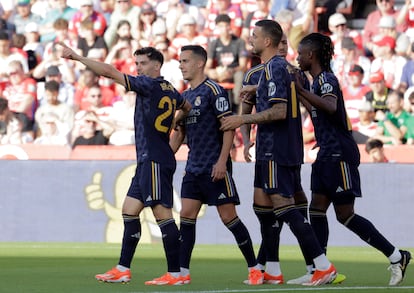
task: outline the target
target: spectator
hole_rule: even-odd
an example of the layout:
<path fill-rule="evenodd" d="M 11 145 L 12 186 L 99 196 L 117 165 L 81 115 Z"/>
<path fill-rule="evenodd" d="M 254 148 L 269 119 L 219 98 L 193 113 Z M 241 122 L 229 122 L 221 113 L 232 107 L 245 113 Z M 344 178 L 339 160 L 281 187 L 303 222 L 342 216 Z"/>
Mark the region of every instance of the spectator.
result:
<path fill-rule="evenodd" d="M 74 111 L 72 107 L 64 103 L 60 102 L 58 98 L 59 94 L 60 85 L 56 80 L 51 80 L 46 82 L 44 87 L 45 91 L 45 103 L 38 108 L 35 113 L 35 121 L 39 127 L 44 121 L 44 117 L 51 113 L 54 115 L 59 123 L 59 133 L 63 135 L 68 135 L 73 128 L 74 120 Z"/>
<path fill-rule="evenodd" d="M 174 58 L 178 58 L 181 48 L 186 45 L 199 45 L 206 49 L 207 49 L 208 37 L 202 33 L 197 32 L 197 24 L 196 20 L 192 15 L 188 14 L 183 14 L 180 18 L 178 24 L 178 33 L 172 41 L 170 50 L 171 49 L 174 54 Z"/>
<path fill-rule="evenodd" d="M 293 19 L 294 16 L 292 11 L 285 9 L 276 14 L 275 21 L 277 21 L 281 26 L 283 30 L 286 35 L 289 35 L 290 31 L 292 27 Z M 297 63 L 296 62 L 297 51 L 295 51 L 292 47 L 288 39 L 288 50 L 286 58 L 286 60 L 293 64 Z M 250 43 L 249 46 L 250 48 Z"/>
<path fill-rule="evenodd" d="M 330 16 L 328 24 L 329 24 L 329 29 L 331 33 L 330 37 L 334 46 L 334 53 L 335 51 L 334 59 L 342 55 L 342 40 L 346 37 L 352 38 L 356 46 L 359 50 L 363 48 L 362 41 L 362 37 L 358 31 L 354 30 L 350 30 L 347 26 L 347 20 L 343 14 L 339 13 L 335 13 Z"/>
<path fill-rule="evenodd" d="M 80 51 L 81 55 L 86 57 L 91 50 L 94 50 L 98 54 L 102 56 L 102 60 L 105 59 L 108 52 L 108 49 L 105 42 L 103 37 L 96 35 L 93 27 L 93 23 L 91 19 L 86 19 L 82 21 L 81 20 L 77 47 Z"/>
<path fill-rule="evenodd" d="M 405 30 L 405 32 L 409 37 L 411 42 L 413 42 L 414 40 L 414 1 L 409 0 L 405 0 L 405 2 L 401 9 L 397 19 L 397 23 L 400 24 L 404 24 L 407 26 Z"/>
<path fill-rule="evenodd" d="M 135 63 L 135 59 L 132 53 L 133 53 L 132 40 L 127 37 L 123 37 L 117 41 L 111 49 L 106 57 L 105 62 L 114 65 L 116 69 L 126 74 L 133 75 L 133 76 L 137 75 L 137 72 Z"/>
<path fill-rule="evenodd" d="M 361 50 L 357 46 L 354 40 L 350 37 L 344 37 L 341 42 L 342 50 L 342 54 L 333 60 L 333 70 L 343 88 L 347 87 L 349 83 L 349 78 L 348 73 L 351 68 L 354 64 L 357 64 L 363 68 L 365 74 L 362 83 L 364 84 L 368 84 L 368 74 L 371 69 L 371 62 L 368 58 L 363 55 Z"/>
<path fill-rule="evenodd" d="M 107 25 L 105 18 L 102 14 L 93 9 L 93 0 L 79 0 L 80 8 L 75 14 L 72 18 L 69 23 L 69 31 L 72 39 L 77 37 L 80 33 L 79 31 L 81 22 L 86 19 L 90 19 L 93 23 L 93 28 L 97 36 L 103 36 Z"/>
<path fill-rule="evenodd" d="M 68 105 L 74 109 L 74 95 L 75 89 L 73 85 L 69 83 L 63 81 L 63 78 L 58 66 L 53 65 L 47 68 L 45 77 L 45 81 L 48 82 L 52 80 L 56 81 L 59 85 L 59 89 L 58 100 L 60 103 L 64 103 Z M 37 94 L 38 100 L 40 107 L 46 103 L 45 92 L 45 82 L 37 82 Z"/>
<path fill-rule="evenodd" d="M 25 32 L 26 25 L 32 22 L 34 22 L 38 24 L 41 22 L 41 17 L 38 15 L 32 13 L 31 10 L 31 5 L 30 0 L 18 0 L 17 3 L 17 13 L 14 17 L 14 24 L 16 27 L 16 33 L 24 34 Z"/>
<path fill-rule="evenodd" d="M 110 123 L 104 122 L 98 118 L 96 114 L 92 111 L 86 111 L 78 121 L 75 125 L 72 133 L 72 137 L 74 140 L 72 146 L 74 148 L 79 145 L 108 145 L 110 135 L 114 132 L 114 127 Z"/>
<path fill-rule="evenodd" d="M 42 43 L 40 43 L 40 39 L 39 30 L 38 24 L 33 22 L 26 25 L 25 32 L 26 42 L 24 46 L 23 45 L 23 49 L 27 54 L 29 71 L 30 70 L 34 69 L 41 61 L 43 57 L 44 53 L 44 47 Z"/>
<path fill-rule="evenodd" d="M 400 11 L 395 10 L 394 6 L 395 4 L 395 0 L 376 0 L 377 9 L 368 15 L 364 26 L 363 33 L 363 43 L 368 55 L 372 54 L 373 47 L 373 43 L 375 36 L 379 35 L 380 29 L 379 24 L 381 17 L 386 16 L 391 16 L 396 20 Z M 406 25 L 397 25 L 397 32 L 402 32 L 406 29 Z"/>
<path fill-rule="evenodd" d="M 315 0 L 290 0 L 290 2 L 293 7 L 293 16 L 294 14 L 291 31 L 289 31 L 288 38 L 291 45 L 294 50 L 297 51 L 299 42 L 302 38 L 312 32 L 314 28 L 313 20 L 315 11 Z"/>
<path fill-rule="evenodd" d="M 8 100 L 4 98 L 0 97 L 0 144 L 20 144 L 29 143 L 33 141 L 33 133 L 29 131 L 30 132 L 25 132 L 23 129 L 25 122 L 26 117 L 19 114 L 11 111 L 8 106 Z"/>
<path fill-rule="evenodd" d="M 254 28 L 257 21 L 263 19 L 270 19 L 272 18 L 270 14 L 270 0 L 258 0 L 257 3 L 257 8 L 256 10 L 249 13 L 244 21 L 242 30 L 241 37 L 246 43 L 249 43 L 249 38 L 250 38 Z"/>
<path fill-rule="evenodd" d="M 219 37 L 210 42 L 208 46 L 208 57 L 206 65 L 206 73 L 208 77 L 220 83 L 229 82 L 234 84 L 232 91 L 233 95 L 232 100 L 235 106 L 239 105 L 239 93 L 242 86 L 244 72 L 247 70 L 247 52 L 245 44 L 243 40 L 232 34 L 232 31 L 230 27 L 231 20 L 229 16 L 225 14 L 221 14 L 217 16 L 216 22 L 216 26 L 219 31 Z M 234 109 L 237 113 L 237 107 Z"/>
<path fill-rule="evenodd" d="M 396 40 L 390 36 L 382 36 L 381 38 L 373 42 L 373 51 L 374 59 L 371 64 L 371 72 L 377 72 L 381 71 L 384 75 L 386 86 L 393 89 L 398 86 L 400 76 L 402 71 L 403 65 L 401 65 L 398 57 L 395 53 Z"/>
<path fill-rule="evenodd" d="M 24 55 L 18 53 L 11 50 L 11 42 L 10 44 L 9 34 L 5 31 L 0 31 L 0 78 L 4 79 L 8 77 L 8 71 L 7 73 L 8 64 L 12 61 L 18 61 L 22 64 L 23 68 L 26 73 L 29 71 L 27 58 L 24 57 Z"/>
<path fill-rule="evenodd" d="M 364 77 L 364 71 L 362 67 L 356 64 L 354 64 L 349 71 L 348 76 L 348 86 L 343 88 L 343 97 L 347 114 L 350 120 L 351 124 L 353 124 L 359 121 L 359 116 L 358 109 L 365 95 L 370 91 L 370 87 L 361 83 Z"/>
<path fill-rule="evenodd" d="M 153 41 L 155 35 L 153 31 L 154 27 L 158 21 L 159 24 L 160 22 L 165 24 L 162 19 L 158 19 L 154 7 L 150 3 L 146 2 L 141 6 L 141 12 L 140 10 L 138 25 L 137 30 L 138 34 L 136 37 L 141 47 L 146 47 L 150 45 Z M 132 31 L 136 30 L 134 27 Z"/>
<path fill-rule="evenodd" d="M 182 74 L 180 68 L 179 69 L 180 64 L 177 60 L 172 57 L 175 56 L 174 51 L 170 49 L 170 45 L 169 40 L 163 40 L 155 44 L 154 47 L 163 54 L 164 58 L 163 64 L 161 68 L 161 76 L 163 76 L 165 80 L 169 81 L 177 90 L 177 91 L 182 92 L 184 89 L 184 82 Z"/>
<path fill-rule="evenodd" d="M 71 83 L 71 84 L 75 83 L 76 79 L 74 64 L 71 60 L 67 60 L 60 57 L 62 49 L 57 43 L 53 43 L 50 49 L 51 52 L 46 54 L 44 58 L 34 69 L 32 74 L 34 79 L 41 79 L 45 77 L 47 70 L 50 66 L 57 66 L 62 76 L 63 81 L 67 83 Z"/>
<path fill-rule="evenodd" d="M 353 136 L 357 144 L 361 144 L 366 142 L 367 140 L 375 135 L 377 130 L 377 124 L 374 119 L 375 117 L 375 112 L 373 107 L 371 103 L 367 101 L 360 101 L 360 104 L 358 108 L 359 118 L 358 122 L 353 123 L 352 127 L 353 131 Z"/>
<path fill-rule="evenodd" d="M 391 89 L 387 87 L 384 80 L 384 76 L 382 72 L 374 72 L 370 74 L 369 81 L 369 85 L 372 90 L 365 95 L 365 100 L 369 101 L 373 106 L 375 112 L 382 117 L 385 112 L 388 111 L 387 102 L 388 96 L 391 91 Z M 376 117 L 375 120 L 381 120 L 380 118 Z"/>
<path fill-rule="evenodd" d="M 6 0 L 0 0 L 0 14 L 2 19 L 7 20 L 12 16 L 15 8 L 14 5 L 15 4 L 14 1 Z"/>
<path fill-rule="evenodd" d="M 389 15 L 386 15 L 381 17 L 378 25 L 379 27 L 378 35 L 374 37 L 374 41 L 375 40 L 384 36 L 389 36 L 394 38 L 395 40 L 398 36 L 398 34 L 396 28 L 396 21 L 394 17 Z"/>
<path fill-rule="evenodd" d="M 216 28 L 217 23 L 216 22 L 216 18 L 220 15 L 228 15 L 230 19 L 230 24 L 231 32 L 236 36 L 240 37 L 242 29 L 243 21 L 243 17 L 241 9 L 239 4 L 234 3 L 230 0 L 211 0 L 210 3 L 209 12 L 206 20 L 204 33 L 208 37 L 215 37 L 220 34 Z"/>
<path fill-rule="evenodd" d="M 70 145 L 66 134 L 62 134 L 59 127 L 60 123 L 57 117 L 54 113 L 45 113 L 41 120 L 39 124 L 39 133 L 37 137 L 34 141 L 34 144 L 43 145 L 58 145 L 65 146 Z"/>
<path fill-rule="evenodd" d="M 400 82 L 397 88 L 399 91 L 404 92 L 409 88 L 413 86 L 414 86 L 414 43 L 412 43 L 410 52 L 409 56 L 410 58 L 404 66 L 402 70 L 402 74 L 401 77 Z"/>
<path fill-rule="evenodd" d="M 394 91 L 389 94 L 387 101 L 387 105 L 390 111 L 386 113 L 378 112 L 376 116 L 379 119 L 377 132 L 374 138 L 380 139 L 383 143 L 390 144 L 398 145 L 406 142 L 407 136 L 407 122 L 411 115 L 403 109 L 403 95 L 396 91 Z M 380 113 L 382 115 L 377 115 Z"/>
<path fill-rule="evenodd" d="M 90 69 L 86 68 L 86 69 L 82 71 L 77 83 L 75 87 L 76 89 L 74 98 L 75 112 L 79 110 L 87 110 L 87 104 L 84 100 L 87 96 L 89 89 L 99 83 L 99 77 Z M 114 92 L 106 87 L 101 88 L 102 95 L 102 99 L 103 105 L 108 106 L 113 103 L 114 96 Z"/>
<path fill-rule="evenodd" d="M 108 28 L 105 32 L 104 37 L 106 44 L 110 48 L 115 44 L 117 32 L 118 32 L 119 37 L 125 37 L 125 35 L 119 35 L 119 30 L 120 26 L 119 25 L 121 21 L 127 21 L 130 25 L 130 27 L 135 28 L 131 31 L 133 38 L 138 39 L 137 33 L 139 32 L 134 29 L 138 27 L 138 22 L 140 11 L 139 7 L 132 4 L 130 0 L 117 0 L 115 2 L 114 11 L 112 12 Z"/>
<path fill-rule="evenodd" d="M 107 23 L 108 25 L 110 22 L 110 18 L 112 14 L 114 9 L 115 1 L 113 0 L 100 0 L 99 3 L 99 10 L 104 16 Z"/>
<path fill-rule="evenodd" d="M 60 19 L 64 19 L 68 22 L 73 18 L 77 10 L 67 5 L 67 0 L 56 0 L 54 1 L 48 1 L 51 8 L 46 14 L 46 15 L 39 24 L 40 26 L 39 31 L 41 38 L 41 42 L 44 43 L 53 42 L 57 35 L 56 36 L 54 25 L 56 20 Z"/>
<path fill-rule="evenodd" d="M 34 114 L 37 108 L 37 85 L 35 80 L 26 76 L 23 69 L 23 65 L 18 61 L 11 61 L 7 68 L 9 75 L 9 81 L 6 86 L 3 92 L 3 96 L 8 100 L 10 110 L 17 113 L 21 113 L 27 116 L 30 122 L 26 127 L 30 127 L 34 120 Z"/>
<path fill-rule="evenodd" d="M 365 150 L 368 155 L 369 155 L 370 162 L 375 163 L 387 163 L 389 162 L 386 156 L 385 156 L 383 144 L 381 140 L 375 139 L 368 139 L 365 145 Z"/>

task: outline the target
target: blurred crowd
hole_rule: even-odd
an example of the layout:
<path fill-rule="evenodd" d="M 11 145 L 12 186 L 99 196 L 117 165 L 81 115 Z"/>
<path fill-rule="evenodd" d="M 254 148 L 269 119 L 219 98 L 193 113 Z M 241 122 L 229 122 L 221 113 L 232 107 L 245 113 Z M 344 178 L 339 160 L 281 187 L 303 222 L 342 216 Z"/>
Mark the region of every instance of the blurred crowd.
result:
<path fill-rule="evenodd" d="M 180 91 L 186 90 L 186 84 L 181 75 L 178 58 L 182 46 L 192 44 L 202 45 L 209 52 L 205 73 L 228 90 L 236 113 L 240 108 L 238 96 L 245 71 L 261 62 L 251 52 L 249 41 L 255 22 L 260 19 L 274 19 L 280 23 L 288 37 L 289 47 L 287 58 L 294 65 L 299 40 L 311 32 L 318 31 L 330 35 L 336 49 L 332 69 L 340 81 L 349 118 L 353 126 L 355 139 L 361 144 L 374 137 L 385 144 L 414 144 L 414 1 L 376 0 L 365 20 L 364 29 L 354 29 L 348 25 L 355 14 L 356 1 L 307 0 L 84 0 L 0 0 L 0 144 L 50 144 L 71 146 L 93 144 L 127 145 L 134 144 L 133 118 L 135 102 L 135 92 L 129 92 L 106 78 L 96 76 L 91 70 L 69 60 L 60 58 L 60 41 L 77 50 L 82 55 L 111 64 L 124 73 L 137 75 L 133 53 L 139 47 L 153 46 L 163 53 L 165 59 L 161 74 Z M 314 142 L 313 128 L 310 118 L 303 110 L 303 127 L 305 144 Z M 241 145 L 240 135 L 236 135 L 235 146 Z"/>

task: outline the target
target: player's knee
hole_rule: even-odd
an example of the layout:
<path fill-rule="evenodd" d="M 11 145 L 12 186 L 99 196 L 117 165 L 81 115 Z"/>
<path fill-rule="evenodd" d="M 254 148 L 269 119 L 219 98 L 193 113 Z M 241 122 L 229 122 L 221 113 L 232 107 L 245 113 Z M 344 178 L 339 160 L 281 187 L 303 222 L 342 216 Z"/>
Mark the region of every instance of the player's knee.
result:
<path fill-rule="evenodd" d="M 345 214 L 337 213 L 336 217 L 338 222 L 340 222 L 342 225 L 347 226 L 347 225 L 354 216 L 354 213 L 349 214 Z"/>

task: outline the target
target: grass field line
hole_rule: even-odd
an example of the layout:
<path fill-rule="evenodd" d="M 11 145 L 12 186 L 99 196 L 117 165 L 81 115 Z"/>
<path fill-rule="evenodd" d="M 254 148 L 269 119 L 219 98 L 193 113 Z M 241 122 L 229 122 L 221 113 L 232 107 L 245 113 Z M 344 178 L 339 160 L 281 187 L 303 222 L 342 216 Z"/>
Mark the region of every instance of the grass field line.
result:
<path fill-rule="evenodd" d="M 398 286 L 394 287 L 386 286 L 359 286 L 351 287 L 321 286 L 297 288 L 277 288 L 273 287 L 264 289 L 260 289 L 255 286 L 254 289 L 229 289 L 221 290 L 199 291 L 181 291 L 187 293 L 237 293 L 260 292 L 294 292 L 331 291 L 347 290 L 348 291 L 358 291 L 358 292 L 366 290 L 385 290 L 389 291 L 396 290 L 413 290 L 414 286 Z M 177 291 L 151 291 L 151 293 L 177 293 Z M 140 293 L 143 291 L 131 291 L 127 293 Z"/>

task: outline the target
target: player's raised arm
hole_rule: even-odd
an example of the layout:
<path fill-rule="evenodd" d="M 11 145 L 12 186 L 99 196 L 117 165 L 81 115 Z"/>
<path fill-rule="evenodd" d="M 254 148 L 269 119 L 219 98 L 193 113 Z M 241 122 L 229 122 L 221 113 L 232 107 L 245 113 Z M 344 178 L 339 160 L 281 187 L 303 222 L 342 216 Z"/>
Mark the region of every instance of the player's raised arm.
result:
<path fill-rule="evenodd" d="M 109 64 L 102 62 L 96 61 L 78 54 L 71 48 L 62 42 L 59 42 L 59 45 L 63 47 L 62 58 L 71 59 L 82 63 L 93 71 L 98 75 L 113 79 L 116 82 L 124 86 L 126 85 L 124 75 L 123 73 L 119 71 L 113 66 Z"/>

